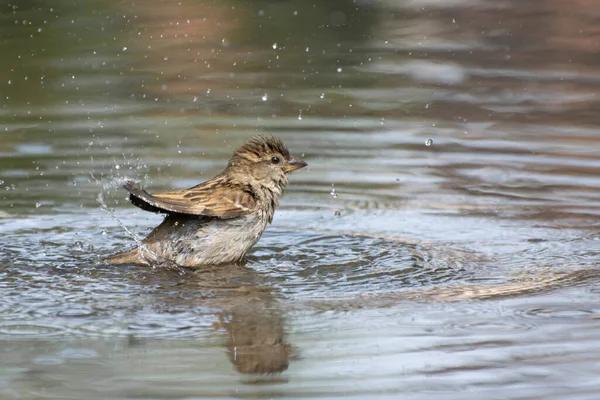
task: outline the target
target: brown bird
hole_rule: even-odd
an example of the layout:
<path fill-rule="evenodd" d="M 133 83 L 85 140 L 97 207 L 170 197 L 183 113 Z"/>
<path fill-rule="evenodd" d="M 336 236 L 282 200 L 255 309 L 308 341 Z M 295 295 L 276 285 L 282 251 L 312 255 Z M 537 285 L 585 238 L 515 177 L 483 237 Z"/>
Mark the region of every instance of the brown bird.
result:
<path fill-rule="evenodd" d="M 249 250 L 260 238 L 268 223 L 272 222 L 275 209 L 279 204 L 279 198 L 288 182 L 286 174 L 308 165 L 303 161 L 291 155 L 281 140 L 274 137 L 257 136 L 251 138 L 235 151 L 224 171 L 208 181 L 188 189 L 158 194 L 151 194 L 139 188 L 132 182 L 128 182 L 123 186 L 130 194 L 129 199 L 135 205 L 146 211 L 166 214 L 164 221 L 157 227 L 134 249 L 114 255 L 105 261 L 112 264 L 126 264 L 155 265 L 163 263 L 174 263 L 178 266 L 191 267 L 241 262 Z"/>

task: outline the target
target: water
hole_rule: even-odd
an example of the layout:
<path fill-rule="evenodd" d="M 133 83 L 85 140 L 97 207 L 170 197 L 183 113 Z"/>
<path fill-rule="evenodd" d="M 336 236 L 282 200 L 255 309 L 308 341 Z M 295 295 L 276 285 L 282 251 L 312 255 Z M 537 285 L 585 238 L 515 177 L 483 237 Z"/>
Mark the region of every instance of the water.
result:
<path fill-rule="evenodd" d="M 304 398 L 327 397 L 434 399 L 595 399 L 600 388 L 599 270 L 600 158 L 599 113 L 600 65 L 597 53 L 599 15 L 594 4 L 584 1 L 498 2 L 472 0 L 446 2 L 332 1 L 311 4 L 302 1 L 208 2 L 31 1 L 4 3 L 0 26 L 3 60 L 0 66 L 0 291 L 0 398 Z M 274 220 L 244 266 L 185 272 L 101 264 L 99 258 L 130 247 L 161 221 L 161 217 L 131 207 L 119 185 L 126 179 L 140 180 L 151 192 L 189 187 L 220 172 L 234 148 L 256 132 L 277 135 L 311 166 L 294 174 Z"/>

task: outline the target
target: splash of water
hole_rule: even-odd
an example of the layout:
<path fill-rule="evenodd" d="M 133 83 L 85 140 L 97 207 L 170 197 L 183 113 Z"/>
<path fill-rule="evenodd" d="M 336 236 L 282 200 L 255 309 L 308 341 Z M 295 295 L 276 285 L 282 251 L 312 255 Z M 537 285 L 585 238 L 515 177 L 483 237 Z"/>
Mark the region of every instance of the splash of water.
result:
<path fill-rule="evenodd" d="M 185 275 L 186 271 L 175 263 L 161 257 L 144 244 L 142 240 L 136 233 L 131 230 L 117 217 L 114 209 L 108 205 L 105 199 L 105 194 L 119 189 L 127 182 L 133 180 L 125 177 L 119 177 L 100 180 L 96 179 L 92 173 L 91 175 L 100 190 L 96 199 L 100 205 L 101 210 L 109 214 L 112 219 L 136 242 L 140 259 L 154 268 L 158 268 L 174 270 L 181 275 Z"/>

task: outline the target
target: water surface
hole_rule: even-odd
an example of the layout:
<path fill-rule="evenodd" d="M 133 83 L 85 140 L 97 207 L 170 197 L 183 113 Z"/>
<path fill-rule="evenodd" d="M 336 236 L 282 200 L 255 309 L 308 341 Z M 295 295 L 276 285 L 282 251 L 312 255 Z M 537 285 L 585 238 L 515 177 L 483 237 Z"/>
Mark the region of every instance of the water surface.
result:
<path fill-rule="evenodd" d="M 592 1 L 405 1 L 262 1 L 132 2 L 91 0 L 70 2 L 25 0 L 1 4 L 0 29 L 0 187 L 0 398 L 304 398 L 329 397 L 431 399 L 595 399 L 600 388 L 599 350 L 600 164 L 599 67 L 600 9 Z M 311 166 L 294 174 L 274 220 L 243 266 L 185 272 L 101 264 L 101 257 L 131 247 L 162 219 L 130 206 L 120 185 L 126 179 L 138 180 L 152 192 L 189 187 L 221 171 L 232 151 L 249 136 L 261 133 L 277 135 Z"/>

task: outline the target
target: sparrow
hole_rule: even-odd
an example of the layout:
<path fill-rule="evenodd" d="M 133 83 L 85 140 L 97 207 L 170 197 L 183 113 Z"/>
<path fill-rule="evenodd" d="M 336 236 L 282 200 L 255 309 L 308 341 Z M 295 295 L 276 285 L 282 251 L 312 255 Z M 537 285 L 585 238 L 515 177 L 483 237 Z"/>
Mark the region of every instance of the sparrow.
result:
<path fill-rule="evenodd" d="M 146 211 L 165 214 L 165 219 L 136 248 L 114 255 L 104 260 L 111 264 L 133 264 L 149 266 L 169 263 L 181 267 L 197 267 L 242 262 L 246 254 L 255 244 L 273 218 L 275 210 L 279 204 L 279 199 L 288 183 L 287 174 L 308 165 L 302 159 L 292 156 L 279 138 L 266 136 L 256 136 L 249 139 L 235 151 L 224 171 L 207 181 L 188 189 L 156 194 L 151 194 L 130 181 L 123 186 L 129 193 L 129 200 L 136 206 Z"/>

